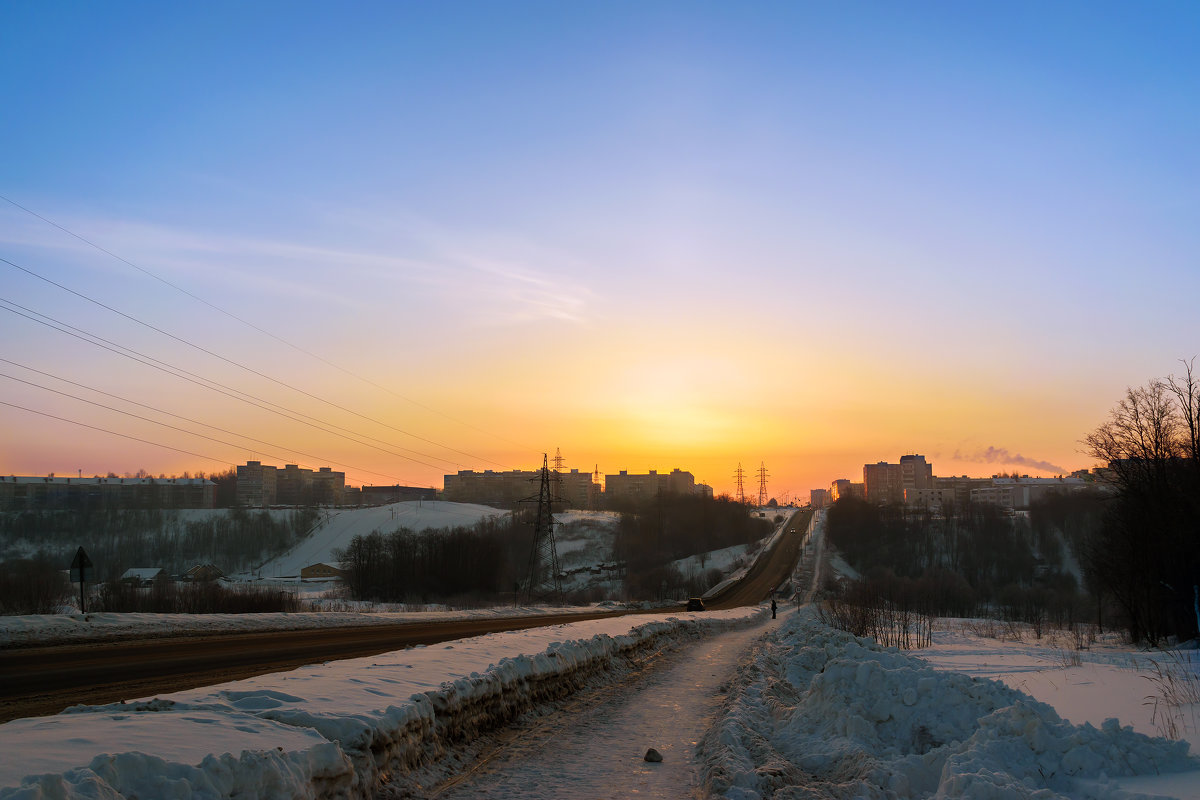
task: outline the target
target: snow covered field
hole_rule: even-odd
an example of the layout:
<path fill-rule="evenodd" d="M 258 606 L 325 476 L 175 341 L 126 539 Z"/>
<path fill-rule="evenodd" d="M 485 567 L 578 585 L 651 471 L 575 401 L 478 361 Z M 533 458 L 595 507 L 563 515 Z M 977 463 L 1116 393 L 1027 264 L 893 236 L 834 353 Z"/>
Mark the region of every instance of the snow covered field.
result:
<path fill-rule="evenodd" d="M 470 526 L 487 517 L 504 515 L 508 512 L 482 505 L 436 501 L 409 501 L 368 508 L 338 509 L 327 511 L 321 522 L 311 534 L 289 551 L 265 563 L 255 573 L 262 578 L 299 579 L 301 568 L 319 563 L 336 565 L 335 551 L 347 548 L 355 536 L 367 536 L 376 530 L 386 534 L 401 528 L 419 531 L 435 528 Z"/>

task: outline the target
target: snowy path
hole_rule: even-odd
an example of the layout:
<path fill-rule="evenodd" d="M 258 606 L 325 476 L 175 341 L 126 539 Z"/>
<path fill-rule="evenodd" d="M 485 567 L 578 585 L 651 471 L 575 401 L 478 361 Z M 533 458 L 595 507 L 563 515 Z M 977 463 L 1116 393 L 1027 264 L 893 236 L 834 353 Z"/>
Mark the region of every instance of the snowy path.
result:
<path fill-rule="evenodd" d="M 532 730 L 520 730 L 487 761 L 434 796 L 444 800 L 467 800 L 471 798 L 617 798 L 680 798 L 701 796 L 695 747 L 712 722 L 728 683 L 749 645 L 777 623 L 768 619 L 766 624 L 719 634 L 699 641 L 677 653 L 636 682 L 574 714 L 558 714 L 535 725 Z M 659 749 L 664 762 L 655 764 L 642 761 L 648 747 Z"/>

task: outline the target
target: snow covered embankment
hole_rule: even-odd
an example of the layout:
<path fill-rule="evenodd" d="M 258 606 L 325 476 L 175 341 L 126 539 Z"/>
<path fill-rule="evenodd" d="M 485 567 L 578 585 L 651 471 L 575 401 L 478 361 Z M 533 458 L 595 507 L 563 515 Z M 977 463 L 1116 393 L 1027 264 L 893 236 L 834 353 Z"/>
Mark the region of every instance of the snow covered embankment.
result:
<path fill-rule="evenodd" d="M 1052 798 L 1068 792 L 1076 797 L 1111 798 L 1129 797 L 1107 778 L 1195 770 L 1200 760 L 1188 755 L 1188 743 L 1148 737 L 1110 719 L 1100 727 L 1068 724 L 1050 707 L 999 682 L 935 670 L 920 659 L 823 626 L 802 610 L 769 636 L 740 673 L 717 722 L 700 746 L 710 792 L 739 800 L 766 797 L 885 797 Z"/>
<path fill-rule="evenodd" d="M 501 638 L 466 640 L 427 650 L 446 663 L 441 649 L 476 647 L 474 658 L 498 657 L 482 671 L 463 674 L 470 662 L 461 656 L 446 668 L 459 676 L 389 706 L 388 699 L 422 684 L 421 648 L 321 665 L 141 702 L 74 708 L 53 717 L 15 720 L 0 726 L 0 741 L 11 761 L 0 769 L 1 800 L 27 800 L 142 797 L 221 798 L 240 796 L 307 798 L 368 798 L 391 777 L 442 760 L 457 744 L 586 685 L 598 685 L 627 674 L 648 654 L 669 644 L 762 620 L 765 609 L 746 610 L 693 615 L 640 624 L 628 621 L 623 633 L 552 642 L 539 653 L 499 658 Z M 518 641 L 530 642 L 530 632 L 519 632 Z"/>

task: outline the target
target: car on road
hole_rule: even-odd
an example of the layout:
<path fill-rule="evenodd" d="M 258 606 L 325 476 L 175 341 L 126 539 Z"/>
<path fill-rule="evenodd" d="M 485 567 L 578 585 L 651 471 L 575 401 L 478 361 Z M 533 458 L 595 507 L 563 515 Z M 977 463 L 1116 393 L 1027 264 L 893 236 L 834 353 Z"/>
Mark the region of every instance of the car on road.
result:
<path fill-rule="evenodd" d="M 686 611 L 704 611 L 705 607 L 702 598 L 698 597 L 692 597 L 687 602 Z"/>

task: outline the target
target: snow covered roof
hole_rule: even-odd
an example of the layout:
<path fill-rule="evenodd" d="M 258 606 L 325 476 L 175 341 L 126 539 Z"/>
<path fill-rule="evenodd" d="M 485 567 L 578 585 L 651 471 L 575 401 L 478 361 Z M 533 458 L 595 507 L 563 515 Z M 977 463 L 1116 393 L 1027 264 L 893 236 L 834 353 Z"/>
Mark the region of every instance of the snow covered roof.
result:
<path fill-rule="evenodd" d="M 121 580 L 128 580 L 151 581 L 163 572 L 163 568 L 130 568 L 121 576 Z"/>

